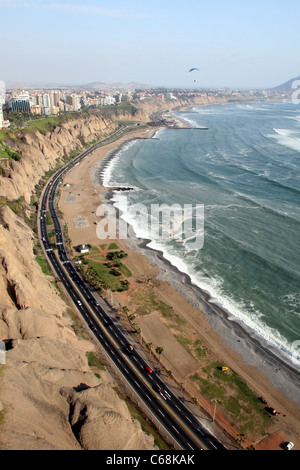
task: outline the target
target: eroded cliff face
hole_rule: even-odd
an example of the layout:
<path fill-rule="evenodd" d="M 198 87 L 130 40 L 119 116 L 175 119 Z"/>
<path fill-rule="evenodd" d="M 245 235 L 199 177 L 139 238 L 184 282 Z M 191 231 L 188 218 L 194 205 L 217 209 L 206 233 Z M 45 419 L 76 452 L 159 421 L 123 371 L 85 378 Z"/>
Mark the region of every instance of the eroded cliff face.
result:
<path fill-rule="evenodd" d="M 105 370 L 96 375 L 88 365 L 87 352 L 94 351 L 94 343 L 77 337 L 72 327 L 73 322 L 67 313 L 67 305 L 53 284 L 54 276 L 45 276 L 35 258 L 34 249 L 34 233 L 24 221 L 5 204 L 0 209 L 0 340 L 6 343 L 5 364 L 0 366 L 0 449 L 64 449 L 71 450 L 94 449 L 154 449 L 153 439 L 145 435 L 137 421 L 132 420 L 126 405 L 113 390 L 113 381 Z M 89 120 L 73 120 L 44 135 L 40 133 L 27 133 L 10 144 L 23 155 L 20 161 L 10 161 L 0 179 L 0 196 L 8 200 L 15 200 L 24 197 L 25 205 L 29 203 L 35 187 L 45 172 L 55 167 L 57 160 L 68 154 L 77 147 L 81 147 L 83 138 L 86 142 L 98 139 L 118 127 L 114 121 L 92 116 Z"/>
<path fill-rule="evenodd" d="M 18 200 L 22 195 L 29 204 L 35 186 L 44 174 L 55 167 L 57 163 L 62 162 L 63 157 L 68 156 L 72 150 L 82 149 L 83 142 L 91 142 L 95 140 L 99 140 L 104 136 L 110 133 L 117 128 L 117 123 L 112 120 L 106 119 L 101 116 L 90 116 L 85 118 L 79 118 L 76 120 L 70 120 L 60 126 L 54 127 L 52 131 L 43 134 L 39 131 L 18 133 L 15 139 L 6 139 L 5 143 L 18 152 L 21 156 L 20 161 L 10 160 L 2 163 L 3 172 L 0 178 L 0 196 L 12 200 Z"/>

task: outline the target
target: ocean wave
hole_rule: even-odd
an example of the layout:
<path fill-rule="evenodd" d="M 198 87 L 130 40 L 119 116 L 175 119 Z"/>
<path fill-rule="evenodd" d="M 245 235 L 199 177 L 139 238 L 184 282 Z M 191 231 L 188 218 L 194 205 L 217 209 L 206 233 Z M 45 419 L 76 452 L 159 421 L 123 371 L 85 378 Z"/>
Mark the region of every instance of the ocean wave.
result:
<path fill-rule="evenodd" d="M 276 135 L 269 134 L 268 137 L 275 139 L 279 144 L 289 148 L 298 151 L 296 152 L 300 152 L 300 135 L 296 136 L 293 135 L 293 131 L 289 129 L 277 129 L 273 128 Z"/>
<path fill-rule="evenodd" d="M 297 133 L 287 128 L 287 116 L 274 111 L 274 121 L 266 124 L 261 113 L 256 113 L 259 117 L 256 123 L 254 113 L 247 113 L 251 118 L 250 134 L 240 122 L 240 115 L 247 116 L 233 107 L 226 109 L 221 107 L 197 111 L 198 115 L 180 114 L 198 126 L 207 114 L 207 121 L 216 123 L 214 137 L 211 141 L 209 132 L 204 139 L 201 132 L 177 132 L 161 131 L 160 154 L 151 147 L 143 161 L 145 168 L 138 172 L 131 166 L 133 180 L 144 189 L 138 193 L 132 192 L 129 197 L 130 202 L 150 204 L 155 200 L 159 205 L 166 198 L 176 198 L 185 197 L 206 198 L 205 212 L 208 216 L 205 221 L 207 230 L 205 235 L 210 251 L 202 256 L 188 244 L 194 240 L 195 234 L 191 233 L 184 241 L 169 242 L 152 239 L 147 227 L 138 221 L 134 213 L 123 213 L 122 218 L 131 226 L 136 238 L 147 241 L 148 247 L 160 252 L 164 258 L 181 272 L 189 276 L 193 284 L 210 295 L 210 305 L 217 305 L 228 313 L 230 319 L 245 326 L 262 341 L 293 355 L 293 347 L 287 338 L 294 338 L 296 333 L 291 327 L 294 313 L 291 309 L 298 308 L 298 296 L 289 293 L 296 285 L 294 274 L 299 277 L 299 271 L 290 273 L 289 268 L 297 269 L 297 261 L 290 246 L 297 238 L 299 218 L 292 201 L 299 197 L 299 190 L 294 187 L 298 162 L 293 153 L 279 146 L 279 139 L 297 139 Z M 256 277 L 233 277 L 238 273 L 244 275 L 244 266 L 233 265 L 226 270 L 225 252 L 236 260 L 243 260 L 253 273 L 257 265 L 261 270 Z M 115 162 L 107 171 L 106 180 L 111 185 L 117 174 L 122 175 Z M 216 116 L 225 112 L 230 117 L 230 121 Z M 131 179 L 130 172 L 123 172 L 124 180 Z M 165 164 L 160 173 L 157 169 L 163 160 Z M 210 277 L 205 269 L 214 271 Z M 275 271 L 277 278 L 273 279 L 271 273 Z M 260 277 L 262 284 L 254 285 Z M 284 121 L 277 125 L 281 116 Z M 275 132 L 269 136 L 274 125 Z M 154 187 L 161 190 L 153 193 Z M 282 280 L 282 289 L 277 289 Z M 215 265 L 211 262 L 215 255 Z M 278 330 L 270 325 L 278 325 Z M 174 179 L 178 173 L 178 182 Z M 249 299 L 243 303 L 242 298 Z M 200 151 L 202 160 L 198 158 Z"/>
<path fill-rule="evenodd" d="M 110 188 L 115 186 L 122 187 L 116 182 L 112 182 L 112 178 L 113 172 L 123 153 L 126 151 L 135 144 L 135 143 L 139 141 L 135 139 L 128 142 L 121 147 L 118 151 L 108 155 L 108 161 L 103 168 L 102 172 L 101 173 L 102 183 L 103 187 L 108 188 Z M 121 184 L 125 187 L 127 185 L 124 183 Z"/>
<path fill-rule="evenodd" d="M 239 322 L 243 327 L 248 329 L 248 333 L 263 344 L 267 344 L 267 348 L 274 347 L 282 351 L 287 354 L 287 358 L 295 356 L 295 350 L 292 344 L 277 330 L 269 326 L 263 321 L 264 315 L 253 308 L 252 312 L 242 301 L 238 302 L 230 296 L 225 294 L 223 288 L 223 279 L 217 276 L 209 277 L 194 270 L 191 265 L 182 258 L 175 254 L 169 251 L 167 246 L 152 240 L 146 245 L 150 248 L 161 253 L 163 258 L 182 273 L 188 275 L 193 285 L 199 288 L 209 296 L 209 304 L 218 306 L 226 312 L 230 321 L 235 322 Z"/>

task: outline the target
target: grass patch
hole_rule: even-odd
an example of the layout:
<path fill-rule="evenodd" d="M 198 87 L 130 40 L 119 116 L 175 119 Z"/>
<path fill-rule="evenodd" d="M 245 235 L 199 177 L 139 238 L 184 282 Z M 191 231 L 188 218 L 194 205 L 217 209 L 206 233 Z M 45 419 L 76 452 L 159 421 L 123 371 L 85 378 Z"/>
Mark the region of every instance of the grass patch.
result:
<path fill-rule="evenodd" d="M 129 288 L 121 277 L 122 276 L 117 276 L 116 272 L 109 263 L 103 263 L 95 261 L 85 258 L 84 263 L 90 268 L 86 270 L 84 265 L 81 265 L 82 269 L 82 273 L 87 276 L 87 278 L 99 283 L 100 287 L 107 288 L 115 292 L 120 291 L 126 290 Z"/>
<path fill-rule="evenodd" d="M 84 338 L 84 335 L 82 327 L 72 309 L 68 307 L 67 312 L 68 316 L 71 318 L 72 322 L 72 327 L 76 335 L 81 338 Z"/>
<path fill-rule="evenodd" d="M 61 296 L 62 293 L 61 290 L 57 282 L 58 281 L 51 281 L 51 282 L 57 290 Z"/>
<path fill-rule="evenodd" d="M 92 352 L 88 352 L 87 355 L 88 363 L 89 367 L 91 367 L 95 368 L 99 370 L 105 370 L 105 368 L 104 366 L 96 355 Z"/>
<path fill-rule="evenodd" d="M 99 254 L 100 252 L 99 248 L 95 246 L 90 246 L 90 254 Z"/>
<path fill-rule="evenodd" d="M 201 392 L 208 400 L 217 399 L 221 414 L 230 422 L 242 432 L 253 434 L 265 435 L 265 430 L 271 422 L 271 417 L 264 408 L 264 406 L 260 401 L 256 395 L 241 378 L 237 373 L 230 369 L 225 372 L 221 371 L 224 364 L 217 362 L 212 362 L 202 368 L 203 374 L 201 377 L 197 374 L 192 375 L 190 379 L 196 382 Z"/>
<path fill-rule="evenodd" d="M 18 161 L 21 159 L 21 154 L 20 156 L 19 152 L 13 150 L 7 145 L 3 143 L 3 137 L 1 133 L 0 138 L 0 157 L 3 158 L 12 159 Z"/>
<path fill-rule="evenodd" d="M 106 262 L 106 259 L 100 252 L 97 254 L 92 255 L 93 260 L 97 261 L 98 262 L 103 261 L 101 262 Z"/>
<path fill-rule="evenodd" d="M 156 298 L 153 292 L 150 291 L 146 292 L 137 292 L 134 294 L 136 305 L 137 303 L 136 313 L 139 315 L 147 315 L 155 311 L 160 313 L 166 317 L 171 317 L 173 314 L 173 307 L 169 306 L 164 302 Z"/>
<path fill-rule="evenodd" d="M 52 275 L 52 273 L 49 266 L 47 261 L 43 258 L 40 256 L 36 256 L 36 260 L 40 266 L 42 270 L 43 274 L 48 275 Z"/>
<path fill-rule="evenodd" d="M 120 262 L 114 262 L 114 266 L 115 266 L 120 270 L 123 275 L 127 277 L 131 277 L 132 275 L 131 271 L 122 263 Z"/>
<path fill-rule="evenodd" d="M 108 250 L 118 250 L 119 248 L 117 244 L 115 243 L 111 243 L 108 248 Z"/>
<path fill-rule="evenodd" d="M 35 119 L 28 122 L 28 126 L 25 130 L 33 131 L 37 130 L 42 133 L 49 132 L 52 130 L 53 126 L 55 126 L 60 125 L 61 121 L 60 117 L 58 116 L 49 116 L 45 118 Z"/>
<path fill-rule="evenodd" d="M 46 213 L 46 225 L 53 225 L 53 222 L 50 214 L 48 210 Z"/>

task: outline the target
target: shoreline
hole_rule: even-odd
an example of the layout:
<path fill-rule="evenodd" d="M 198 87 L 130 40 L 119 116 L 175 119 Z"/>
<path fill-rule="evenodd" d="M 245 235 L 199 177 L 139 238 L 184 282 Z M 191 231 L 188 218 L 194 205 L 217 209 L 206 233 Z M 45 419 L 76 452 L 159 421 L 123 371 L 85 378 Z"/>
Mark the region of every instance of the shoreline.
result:
<path fill-rule="evenodd" d="M 295 407 L 294 412 L 294 420 L 299 413 L 299 401 L 298 397 L 299 375 L 277 359 L 273 353 L 263 347 L 257 339 L 247 332 L 239 322 L 229 319 L 230 314 L 218 306 L 209 302 L 210 297 L 208 293 L 192 283 L 188 275 L 182 272 L 163 257 L 163 253 L 147 246 L 150 240 L 124 240 L 124 244 L 131 253 L 143 256 L 156 272 L 155 278 L 165 285 L 169 285 L 171 290 L 179 297 L 184 297 L 192 307 L 191 311 L 183 314 L 199 332 L 203 328 L 207 334 L 206 340 L 224 357 L 224 362 L 233 363 L 233 369 L 244 378 L 251 388 L 251 383 L 258 393 L 265 391 L 275 397 L 277 391 L 279 395 L 276 408 L 281 408 L 285 397 L 289 397 Z M 129 141 L 137 140 L 137 137 L 129 136 L 114 143 L 113 148 L 104 150 L 102 157 L 98 156 L 99 151 L 93 152 L 93 157 L 89 157 L 87 161 L 94 160 L 91 171 L 87 167 L 86 160 L 79 166 L 85 168 L 93 187 L 93 195 L 100 191 L 100 199 L 106 203 L 113 204 L 111 198 L 114 192 L 114 188 L 104 188 L 98 179 L 107 166 Z M 148 138 L 152 138 L 159 129 L 148 131 Z M 205 322 L 203 327 L 201 318 L 203 315 L 211 331 L 208 331 Z M 88 206 L 91 206 L 92 201 L 87 201 Z M 72 174 L 78 170 L 73 169 L 70 173 Z M 85 233 L 92 232 L 90 227 Z M 70 233 L 74 245 L 73 236 Z"/>
<path fill-rule="evenodd" d="M 265 338 L 259 331 L 246 324 L 244 320 L 238 317 L 228 310 L 213 298 L 210 292 L 193 282 L 189 274 L 181 270 L 169 260 L 165 257 L 163 251 L 158 248 L 148 246 L 154 241 L 150 239 L 135 238 L 135 244 L 149 259 L 153 258 L 150 253 L 154 251 L 162 264 L 162 269 L 165 264 L 170 268 L 181 278 L 181 282 L 183 282 L 193 289 L 197 298 L 197 301 L 201 303 L 201 307 L 205 309 L 207 315 L 216 314 L 222 317 L 224 322 L 234 323 L 239 330 L 248 336 L 256 344 L 258 349 L 262 349 L 264 352 L 269 354 L 278 364 L 277 369 L 280 365 L 288 368 L 293 375 L 299 379 L 300 386 L 300 371 L 294 363 L 292 359 L 292 355 L 284 349 L 284 346 Z M 101 180 L 101 185 L 105 191 L 104 195 L 106 203 L 114 205 L 113 197 L 122 187 L 126 192 L 127 186 L 109 187 L 103 186 L 103 177 L 98 173 L 103 173 L 114 159 L 117 156 L 131 143 L 139 139 L 133 138 L 120 145 L 99 162 L 99 167 L 96 169 L 98 174 L 92 183 L 98 185 L 97 176 Z M 119 218 L 119 210 L 115 208 Z M 155 135 L 161 128 L 154 132 Z M 177 282 L 177 290 L 180 283 Z M 300 395 L 298 404 L 300 407 Z M 188 124 L 186 128 L 191 128 Z M 187 300 L 191 301 L 190 296 Z M 184 296 L 187 293 L 183 292 Z M 148 138 L 154 138 L 154 136 Z"/>
<path fill-rule="evenodd" d="M 127 238 L 124 243 L 132 250 L 145 256 L 151 264 L 157 267 L 159 272 L 158 278 L 168 283 L 185 297 L 188 302 L 203 313 L 211 326 L 220 336 L 229 348 L 241 355 L 246 363 L 257 367 L 270 381 L 275 387 L 279 388 L 300 407 L 300 395 L 298 391 L 300 387 L 300 372 L 293 364 L 289 355 L 278 346 L 272 344 L 261 335 L 218 303 L 212 302 L 213 298 L 210 293 L 194 283 L 188 273 L 182 271 L 165 257 L 162 250 L 148 246 L 153 241 L 149 239 L 135 238 Z M 110 204 L 114 206 L 113 196 L 117 192 L 115 188 L 102 186 L 104 190 L 103 197 L 105 204 Z M 102 172 L 113 158 L 124 148 L 121 144 L 109 157 L 107 161 L 103 161 Z M 290 389 L 287 389 L 287 382 L 290 382 Z M 119 218 L 119 210 L 115 208 Z"/>

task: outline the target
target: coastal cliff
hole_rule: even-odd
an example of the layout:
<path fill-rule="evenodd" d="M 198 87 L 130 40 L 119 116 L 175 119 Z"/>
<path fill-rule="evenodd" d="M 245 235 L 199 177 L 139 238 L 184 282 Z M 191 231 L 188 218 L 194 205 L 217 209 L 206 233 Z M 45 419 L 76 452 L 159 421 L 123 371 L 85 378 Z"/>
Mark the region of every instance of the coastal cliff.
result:
<path fill-rule="evenodd" d="M 60 292 L 59 286 L 49 270 L 43 270 L 37 260 L 37 253 L 41 253 L 32 220 L 38 197 L 36 189 L 44 175 L 53 170 L 75 151 L 82 149 L 83 143 L 101 139 L 108 135 L 118 127 L 117 122 L 100 116 L 89 116 L 70 120 L 46 133 L 37 131 L 23 131 L 6 140 L 5 144 L 14 149 L 21 157 L 18 161 L 11 159 L 1 165 L 0 190 L 0 340 L 6 344 L 5 364 L 0 365 L 0 450 L 43 449 L 72 449 L 76 450 L 109 449 L 154 449 L 153 439 L 143 432 L 138 421 L 132 419 L 125 402 L 121 400 L 113 388 L 116 384 L 106 370 L 91 370 L 88 358 L 91 353 L 95 354 L 95 345 L 86 337 L 74 333 L 74 313 Z"/>
<path fill-rule="evenodd" d="M 69 156 L 71 152 L 82 150 L 84 144 L 98 140 L 103 136 L 107 135 L 117 128 L 117 123 L 109 119 L 99 116 L 89 115 L 91 116 L 70 120 L 58 126 L 53 126 L 50 132 L 41 132 L 38 130 L 28 130 L 24 129 L 12 137 L 7 137 L 4 143 L 20 154 L 21 158 L 18 161 L 10 159 L 2 163 L 2 174 L 0 178 L 0 196 L 10 200 L 16 200 L 22 197 L 29 203 L 35 187 L 43 176 L 50 170 L 55 168 L 57 164 L 62 164 L 64 159 Z"/>

